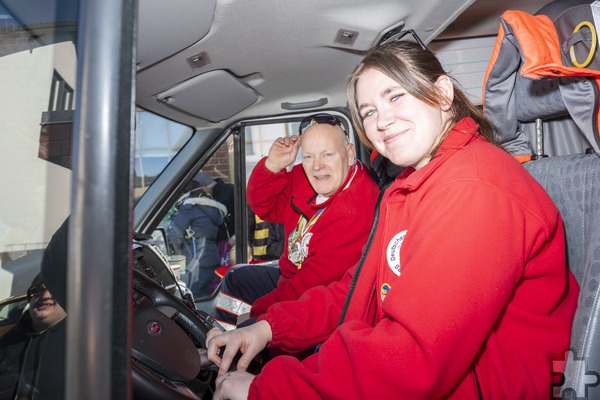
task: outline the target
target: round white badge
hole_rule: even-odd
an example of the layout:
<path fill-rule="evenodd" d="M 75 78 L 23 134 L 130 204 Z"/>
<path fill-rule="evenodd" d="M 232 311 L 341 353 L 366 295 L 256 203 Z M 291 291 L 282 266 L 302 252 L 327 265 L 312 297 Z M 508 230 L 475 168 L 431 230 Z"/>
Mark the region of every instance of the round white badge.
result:
<path fill-rule="evenodd" d="M 387 261 L 388 265 L 394 273 L 395 275 L 400 276 L 400 248 L 405 237 L 407 232 L 406 230 L 398 233 L 392 238 L 388 244 L 386 253 Z"/>

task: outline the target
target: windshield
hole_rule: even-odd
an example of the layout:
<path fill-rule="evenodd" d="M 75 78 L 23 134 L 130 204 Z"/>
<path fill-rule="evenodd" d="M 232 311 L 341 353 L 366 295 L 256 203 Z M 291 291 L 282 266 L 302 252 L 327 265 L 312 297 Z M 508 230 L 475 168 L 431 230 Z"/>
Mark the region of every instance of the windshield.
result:
<path fill-rule="evenodd" d="M 193 132 L 192 128 L 164 118 L 153 113 L 138 109 L 136 113 L 136 123 L 134 171 L 135 178 L 134 183 L 134 196 L 136 200 L 141 196 L 190 138 Z"/>
<path fill-rule="evenodd" d="M 24 293 L 38 271 L 41 253 L 52 235 L 69 214 L 72 153 L 71 131 L 75 105 L 76 53 L 74 41 L 77 23 L 72 17 L 75 13 L 63 8 L 58 21 L 54 21 L 53 8 L 41 4 L 35 13 L 21 2 L 0 3 L 0 41 L 3 45 L 0 60 L 0 90 L 3 94 L 0 103 L 2 114 L 0 121 L 0 160 L 2 164 L 0 179 L 3 194 L 0 199 L 0 298 Z"/>
<path fill-rule="evenodd" d="M 32 398 L 34 392 L 38 397 L 49 398 L 63 392 L 64 378 L 36 373 L 46 368 L 50 371 L 64 370 L 64 322 L 65 312 L 59 301 L 55 299 L 38 276 L 43 252 L 54 233 L 70 213 L 73 152 L 72 130 L 76 100 L 75 96 L 77 67 L 76 41 L 77 27 L 77 3 L 64 1 L 59 4 L 52 1 L 0 1 L 0 91 L 3 95 L 0 99 L 0 185 L 2 192 L 0 199 L 0 306 L 0 398 Z M 15 355 L 25 343 L 24 338 L 42 329 L 36 323 L 48 317 L 48 329 L 58 333 L 45 336 L 47 340 L 44 344 L 51 352 L 52 363 L 46 361 L 32 368 L 21 368 Z M 32 353 L 42 342 L 34 335 L 29 343 Z M 8 300 L 2 300 L 17 295 L 21 296 Z"/>
<path fill-rule="evenodd" d="M 75 107 L 76 49 L 73 39 L 76 32 L 75 22 L 56 24 L 45 23 L 45 29 L 37 26 L 34 31 L 46 38 L 69 40 L 48 43 L 32 40 L 33 31 L 17 22 L 0 3 L 0 42 L 4 43 L 0 59 L 0 89 L 3 94 L 0 104 L 3 116 L 0 120 L 0 159 L 3 165 L 0 175 L 0 184 L 4 192 L 0 199 L 0 299 L 25 292 L 29 284 L 39 269 L 39 259 L 51 236 L 69 214 L 73 153 L 72 131 Z M 134 198 L 139 198 L 163 170 L 192 135 L 193 129 L 138 108 L 136 115 L 136 124 Z M 60 24 L 63 31 L 56 33 Z"/>

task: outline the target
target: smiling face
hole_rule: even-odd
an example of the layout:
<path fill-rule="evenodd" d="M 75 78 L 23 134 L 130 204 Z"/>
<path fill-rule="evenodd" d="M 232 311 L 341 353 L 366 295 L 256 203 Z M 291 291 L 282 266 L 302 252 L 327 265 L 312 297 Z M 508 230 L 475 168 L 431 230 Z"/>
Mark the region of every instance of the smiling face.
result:
<path fill-rule="evenodd" d="M 395 164 L 404 167 L 411 166 L 418 169 L 429 162 L 432 152 L 436 148 L 447 128 L 450 117 L 448 110 L 452 100 L 452 83 L 446 75 L 440 77 L 435 84 L 440 93 L 446 100 L 448 107 L 429 105 L 410 94 L 394 80 L 387 75 L 374 68 L 368 68 L 362 72 L 356 83 L 356 97 L 359 115 L 363 122 L 364 132 L 378 152 Z"/>
<path fill-rule="evenodd" d="M 30 297 L 29 306 L 29 312 L 32 318 L 33 326 L 36 331 L 42 331 L 58 323 L 66 316 L 66 312 L 64 310 L 54 299 L 48 290 L 39 291 Z"/>
<path fill-rule="evenodd" d="M 354 161 L 355 155 L 354 146 L 348 142 L 346 136 L 339 126 L 334 126 L 327 124 L 316 124 L 307 129 L 302 135 L 302 166 L 314 190 L 319 194 L 328 197 L 332 195 L 339 189 L 346 179 L 350 168 Z"/>

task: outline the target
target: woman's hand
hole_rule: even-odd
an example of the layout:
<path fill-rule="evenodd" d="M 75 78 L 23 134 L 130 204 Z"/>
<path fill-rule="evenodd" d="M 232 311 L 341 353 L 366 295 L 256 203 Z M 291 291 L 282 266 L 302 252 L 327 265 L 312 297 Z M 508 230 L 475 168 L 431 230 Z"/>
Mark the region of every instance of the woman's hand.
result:
<path fill-rule="evenodd" d="M 212 399 L 219 400 L 247 400 L 250 385 L 255 376 L 244 371 L 233 371 L 218 377 L 216 381 L 216 389 Z"/>
<path fill-rule="evenodd" d="M 289 137 L 280 137 L 275 140 L 270 149 L 265 164 L 266 168 L 272 172 L 277 173 L 294 163 L 300 147 L 301 142 L 300 137 L 293 135 Z"/>
<path fill-rule="evenodd" d="M 218 376 L 225 375 L 229 370 L 235 356 L 236 356 L 239 350 L 242 354 L 236 365 L 237 370 L 244 371 L 247 369 L 251 361 L 261 352 L 272 339 L 272 332 L 269 324 L 263 320 L 246 327 L 223 332 L 217 329 L 210 330 L 207 334 L 207 341 L 206 345 L 209 360 L 219 367 Z M 222 356 L 218 354 L 224 346 L 224 350 Z"/>

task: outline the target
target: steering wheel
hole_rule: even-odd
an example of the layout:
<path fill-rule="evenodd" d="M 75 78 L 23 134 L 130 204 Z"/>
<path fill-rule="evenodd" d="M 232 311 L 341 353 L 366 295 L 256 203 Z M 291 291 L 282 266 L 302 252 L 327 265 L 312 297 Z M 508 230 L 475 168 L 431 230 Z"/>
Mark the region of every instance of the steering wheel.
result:
<path fill-rule="evenodd" d="M 194 308 L 172 294 L 153 279 L 134 269 L 133 281 L 134 303 L 132 352 L 132 375 L 134 398 L 149 400 L 172 399 L 195 399 L 212 398 L 212 387 L 217 370 L 212 365 L 202 368 L 198 348 L 204 348 L 207 332 L 214 327 L 222 329 L 211 316 Z"/>

